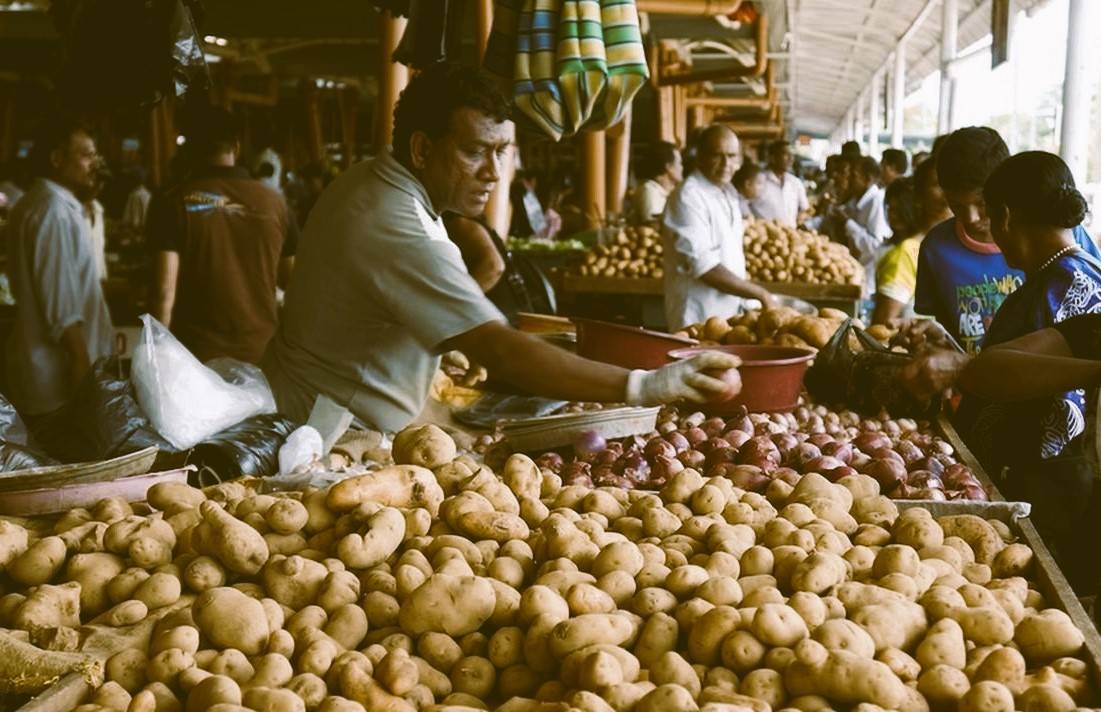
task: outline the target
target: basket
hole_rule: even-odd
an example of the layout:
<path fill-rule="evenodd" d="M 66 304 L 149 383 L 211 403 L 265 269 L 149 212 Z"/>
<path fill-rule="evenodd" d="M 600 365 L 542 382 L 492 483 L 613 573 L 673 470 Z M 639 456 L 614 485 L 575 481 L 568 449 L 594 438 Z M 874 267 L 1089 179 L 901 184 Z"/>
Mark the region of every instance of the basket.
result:
<path fill-rule="evenodd" d="M 650 370 L 660 368 L 668 363 L 667 355 L 670 350 L 697 345 L 697 341 L 660 332 L 646 330 L 642 328 L 580 318 L 572 318 L 577 327 L 577 354 L 585 358 L 615 365 L 625 368 Z"/>
<path fill-rule="evenodd" d="M 728 401 L 705 404 L 699 408 L 708 415 L 731 416 L 739 414 L 742 407 L 752 412 L 764 413 L 790 411 L 796 407 L 803 387 L 803 378 L 815 354 L 812 350 L 794 347 L 751 345 L 727 345 L 678 349 L 668 353 L 669 360 L 682 360 L 706 351 L 719 351 L 736 355 L 743 361 L 739 370 L 742 382 L 742 389 L 738 396 Z"/>
<path fill-rule="evenodd" d="M 654 432 L 660 407 L 644 408 L 624 407 L 583 413 L 555 415 L 512 422 L 502 425 L 502 433 L 505 440 L 514 450 L 522 452 L 537 452 L 570 445 L 582 434 L 592 432 L 607 440 Z"/>

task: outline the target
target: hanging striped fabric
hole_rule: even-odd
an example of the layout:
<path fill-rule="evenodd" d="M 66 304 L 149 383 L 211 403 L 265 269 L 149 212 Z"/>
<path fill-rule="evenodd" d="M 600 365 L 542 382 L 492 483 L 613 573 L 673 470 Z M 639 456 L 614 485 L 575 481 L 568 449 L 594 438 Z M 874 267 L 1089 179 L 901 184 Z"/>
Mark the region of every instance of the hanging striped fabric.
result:
<path fill-rule="evenodd" d="M 483 63 L 485 69 L 497 75 L 512 80 L 516 54 L 518 19 L 524 0 L 494 0 L 493 23 Z"/>
<path fill-rule="evenodd" d="M 514 100 L 517 108 L 557 142 L 566 131 L 562 97 L 555 75 L 555 36 L 557 30 L 560 0 L 524 0 L 517 24 L 516 50 L 514 70 Z"/>
<path fill-rule="evenodd" d="M 635 0 L 600 0 L 603 42 L 607 58 L 608 77 L 605 93 L 594 113 L 591 128 L 606 128 L 614 125 L 620 121 L 637 93 L 648 80 L 650 76 L 643 44 Z"/>
<path fill-rule="evenodd" d="M 608 73 L 608 66 L 605 53 L 600 4 L 599 0 L 563 0 L 558 30 L 557 55 L 557 74 L 559 87 L 561 91 L 569 130 L 577 132 L 589 121 L 599 98 L 604 91 Z"/>

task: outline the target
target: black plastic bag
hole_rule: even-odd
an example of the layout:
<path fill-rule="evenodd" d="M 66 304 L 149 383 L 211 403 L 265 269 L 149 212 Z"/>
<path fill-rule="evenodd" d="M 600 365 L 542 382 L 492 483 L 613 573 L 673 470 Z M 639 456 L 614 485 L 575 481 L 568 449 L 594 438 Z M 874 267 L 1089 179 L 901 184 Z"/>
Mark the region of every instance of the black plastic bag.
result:
<path fill-rule="evenodd" d="M 47 455 L 28 446 L 12 442 L 0 441 L 0 473 L 4 473 L 41 467 L 58 465 L 58 462 Z"/>
<path fill-rule="evenodd" d="M 298 427 L 296 423 L 278 414 L 266 414 L 252 417 L 230 428 L 195 446 L 188 463 L 216 472 L 216 480 L 223 481 L 245 476 L 268 477 L 279 473 L 278 452 L 289 434 Z"/>
<path fill-rule="evenodd" d="M 917 401 L 901 384 L 901 371 L 910 361 L 910 355 L 892 352 L 847 319 L 819 352 L 804 381 L 807 391 L 817 401 L 826 405 L 847 407 L 859 413 L 874 416 L 885 410 L 895 417 L 926 417 L 935 413 L 939 406 L 939 401 L 925 402 Z M 852 347 L 854 337 L 859 350 Z"/>
<path fill-rule="evenodd" d="M 95 363 L 92 371 L 63 410 L 36 424 L 34 434 L 46 452 L 62 462 L 71 463 L 105 460 L 139 451 L 154 445 L 165 453 L 175 452 L 174 448 L 156 433 L 146 418 L 135 397 L 129 380 L 119 378 L 118 357 L 105 357 Z"/>
<path fill-rule="evenodd" d="M 209 87 L 209 76 L 194 16 L 201 8 L 198 2 L 175 0 L 53 0 L 51 9 L 58 32 L 62 35 L 65 58 L 58 86 L 67 104 L 88 111 L 114 110 L 153 104 L 167 97 L 179 97 L 191 89 Z"/>
<path fill-rule="evenodd" d="M 27 445 L 29 436 L 28 430 L 23 420 L 13 405 L 0 393 L 0 440 L 19 445 Z"/>

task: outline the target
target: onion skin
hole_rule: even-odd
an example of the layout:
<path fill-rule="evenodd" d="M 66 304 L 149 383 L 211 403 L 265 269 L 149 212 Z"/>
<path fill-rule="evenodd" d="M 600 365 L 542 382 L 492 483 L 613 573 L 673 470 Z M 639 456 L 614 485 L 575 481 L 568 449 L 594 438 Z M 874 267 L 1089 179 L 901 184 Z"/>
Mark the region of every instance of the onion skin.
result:
<path fill-rule="evenodd" d="M 807 441 L 820 448 L 824 447 L 829 443 L 835 440 L 833 436 L 827 433 L 817 433 L 810 435 Z"/>
<path fill-rule="evenodd" d="M 851 444 L 839 441 L 835 441 L 824 446 L 821 450 L 822 454 L 828 456 L 833 457 L 845 464 L 849 464 L 852 462 L 854 451 Z"/>
<path fill-rule="evenodd" d="M 557 474 L 561 471 L 565 464 L 562 456 L 556 452 L 547 452 L 538 456 L 535 460 L 536 465 L 542 469 L 548 469 Z"/>
<path fill-rule="evenodd" d="M 731 462 L 736 462 L 738 455 L 738 451 L 729 447 L 724 448 L 717 448 L 713 450 L 706 456 L 705 467 L 709 470 L 719 464 Z"/>
<path fill-rule="evenodd" d="M 696 450 L 687 450 L 679 454 L 677 458 L 685 467 L 698 469 L 702 467 L 706 460 L 706 456 L 702 453 Z"/>
<path fill-rule="evenodd" d="M 862 432 L 853 439 L 852 443 L 854 447 L 870 455 L 875 456 L 875 451 L 885 448 L 890 448 L 892 444 L 890 438 L 884 434 L 879 432 Z"/>
<path fill-rule="evenodd" d="M 865 469 L 864 474 L 871 476 L 880 484 L 881 494 L 890 495 L 897 488 L 905 483 L 907 473 L 903 464 L 889 459 L 879 459 L 871 462 Z"/>
<path fill-rule="evenodd" d="M 692 428 L 684 432 L 684 436 L 691 447 L 695 448 L 709 439 L 707 435 L 702 429 L 698 428 Z"/>
<path fill-rule="evenodd" d="M 736 449 L 741 448 L 744 444 L 750 440 L 752 436 L 745 432 L 740 430 L 730 430 L 725 433 L 723 437 L 729 444 L 732 447 Z"/>
<path fill-rule="evenodd" d="M 723 476 L 731 480 L 734 485 L 747 491 L 756 492 L 763 492 L 771 481 L 770 477 L 759 468 L 750 466 L 725 464 L 708 473 L 712 476 Z"/>
<path fill-rule="evenodd" d="M 912 467 L 915 463 L 925 457 L 925 453 L 913 443 L 908 441 L 903 440 L 895 446 L 895 452 L 901 457 L 908 468 Z"/>
<path fill-rule="evenodd" d="M 779 450 L 773 442 L 766 436 L 757 436 L 749 441 L 738 450 L 739 464 L 759 464 L 750 460 L 768 459 L 773 462 L 774 467 L 778 464 L 781 458 Z"/>
<path fill-rule="evenodd" d="M 944 484 L 940 477 L 929 471 L 921 470 L 917 470 L 909 473 L 906 479 L 906 483 L 912 487 L 943 490 L 945 489 Z"/>
<path fill-rule="evenodd" d="M 683 433 L 676 431 L 665 436 L 666 441 L 670 443 L 674 448 L 677 454 L 683 453 L 691 448 L 690 443 Z"/>
<path fill-rule="evenodd" d="M 784 463 L 800 471 L 804 470 L 806 463 L 822 456 L 821 450 L 817 447 L 809 442 L 805 442 L 790 450 L 785 458 Z"/>
<path fill-rule="evenodd" d="M 906 462 L 903 457 L 892 449 L 888 447 L 886 448 L 880 448 L 868 454 L 875 460 L 885 459 L 894 460 L 905 468 L 906 466 Z"/>
<path fill-rule="evenodd" d="M 707 434 L 709 438 L 713 438 L 720 437 L 726 428 L 726 423 L 722 418 L 716 417 L 705 420 L 699 427 Z"/>
<path fill-rule="evenodd" d="M 731 447 L 730 443 L 724 439 L 719 437 L 715 437 L 707 440 L 700 444 L 694 448 L 707 455 L 718 449 L 730 449 Z"/>
<path fill-rule="evenodd" d="M 651 467 L 651 476 L 655 481 L 659 480 L 664 481 L 684 470 L 685 466 L 681 461 L 671 457 L 663 456 L 657 456 L 654 461 Z"/>
<path fill-rule="evenodd" d="M 669 442 L 662 438 L 658 437 L 650 440 L 643 449 L 644 454 L 649 458 L 665 457 L 672 458 L 676 456 L 677 452 L 676 448 Z"/>

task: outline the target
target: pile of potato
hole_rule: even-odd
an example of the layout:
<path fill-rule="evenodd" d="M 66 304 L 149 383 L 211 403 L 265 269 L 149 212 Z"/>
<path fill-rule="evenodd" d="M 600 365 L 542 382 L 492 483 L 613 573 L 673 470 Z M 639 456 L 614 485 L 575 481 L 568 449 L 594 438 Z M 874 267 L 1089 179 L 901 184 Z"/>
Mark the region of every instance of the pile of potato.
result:
<path fill-rule="evenodd" d="M 148 494 L 153 511 L 141 515 L 116 499 L 67 514 L 41 533 L 7 521 L 0 528 L 0 560 L 10 592 L 0 604 L 0 693 L 35 689 L 74 668 L 101 685 L 81 710 L 334 712 L 492 709 L 609 712 L 824 710 L 1067 711 L 1097 702 L 1080 652 L 1084 638 L 1065 613 L 1051 608 L 1030 582 L 1034 555 L 1002 524 L 969 514 L 935 518 L 922 508 L 900 511 L 871 478 L 857 474 L 834 482 L 810 473 L 793 485 L 776 479 L 763 494 L 742 491 L 728 479 L 682 469 L 658 493 L 568 486 L 521 454 L 509 458 L 498 475 L 463 455 L 439 428 L 424 426 L 403 431 L 393 443 L 396 465 L 306 493 L 257 494 L 238 482 L 197 490 L 181 484 L 160 484 Z M 85 644 L 111 630 L 127 644 L 105 660 Z"/>
<path fill-rule="evenodd" d="M 630 278 L 663 278 L 663 248 L 661 236 L 655 227 L 646 225 L 624 227 L 608 244 L 597 246 L 585 254 L 582 264 L 575 269 L 579 276 L 592 276 Z"/>
<path fill-rule="evenodd" d="M 691 325 L 675 335 L 697 339 L 703 344 L 722 344 L 733 345 L 752 344 L 788 346 L 817 349 L 822 348 L 849 316 L 840 310 L 825 308 L 820 310 L 817 316 L 805 315 L 790 307 L 782 306 L 763 310 L 750 310 L 730 318 L 712 317 L 703 323 Z M 865 327 L 859 319 L 855 319 L 854 324 L 885 345 L 889 344 L 898 330 L 881 325 Z M 854 340 L 855 348 L 860 345 Z"/>
<path fill-rule="evenodd" d="M 774 221 L 753 220 L 746 223 L 744 245 L 747 273 L 751 279 L 764 282 L 789 282 L 834 285 L 862 285 L 865 277 L 863 268 L 844 245 L 833 242 L 826 236 L 780 224 Z"/>

